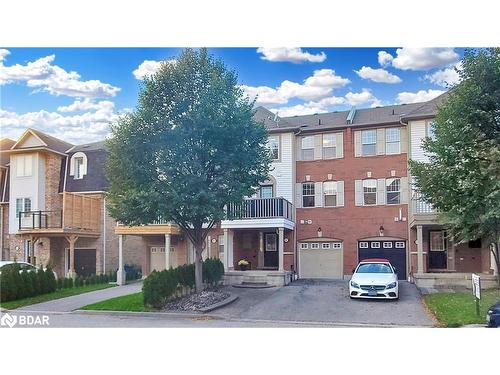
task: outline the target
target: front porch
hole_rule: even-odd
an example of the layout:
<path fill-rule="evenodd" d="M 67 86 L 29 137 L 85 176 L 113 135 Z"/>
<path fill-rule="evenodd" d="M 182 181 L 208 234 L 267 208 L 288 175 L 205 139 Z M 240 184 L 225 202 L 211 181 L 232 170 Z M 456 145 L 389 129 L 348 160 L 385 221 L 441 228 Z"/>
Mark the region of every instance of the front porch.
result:
<path fill-rule="evenodd" d="M 289 271 L 267 270 L 249 270 L 245 271 L 235 270 L 229 270 L 224 273 L 223 281 L 224 285 L 243 285 L 280 286 L 288 285 L 292 280 L 293 276 L 293 272 Z"/>

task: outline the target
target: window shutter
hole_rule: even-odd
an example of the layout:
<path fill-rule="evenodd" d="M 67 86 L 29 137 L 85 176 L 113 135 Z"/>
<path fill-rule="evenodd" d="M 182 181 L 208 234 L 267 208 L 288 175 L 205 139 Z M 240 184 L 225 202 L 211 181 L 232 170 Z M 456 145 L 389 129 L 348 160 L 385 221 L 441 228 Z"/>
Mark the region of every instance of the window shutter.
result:
<path fill-rule="evenodd" d="M 406 126 L 400 128 L 400 147 L 401 153 L 407 153 L 408 151 L 408 130 Z"/>
<path fill-rule="evenodd" d="M 315 185 L 315 207 L 323 207 L 323 200 L 322 187 L 323 183 L 321 182 L 316 182 Z"/>
<path fill-rule="evenodd" d="M 337 206 L 342 207 L 344 206 L 344 181 L 338 181 L 337 184 Z"/>
<path fill-rule="evenodd" d="M 361 135 L 361 131 L 355 131 L 354 134 L 354 155 L 355 157 L 359 157 L 362 156 L 362 152 Z"/>
<path fill-rule="evenodd" d="M 377 151 L 377 155 L 384 155 L 385 153 L 385 129 L 383 128 L 379 129 L 377 129 L 377 143 L 376 147 Z"/>
<path fill-rule="evenodd" d="M 355 205 L 358 206 L 363 206 L 363 189 L 362 180 L 355 180 Z"/>
<path fill-rule="evenodd" d="M 406 177 L 402 177 L 400 178 L 401 190 L 401 196 L 400 203 L 403 204 L 407 204 L 408 202 L 409 191 L 408 178 Z"/>
<path fill-rule="evenodd" d="M 317 160 L 322 159 L 322 135 L 320 134 L 314 136 L 314 160 Z"/>
<path fill-rule="evenodd" d="M 300 183 L 296 183 L 295 186 L 295 204 L 296 208 L 301 208 L 302 206 L 302 184 Z"/>
<path fill-rule="evenodd" d="M 377 179 L 377 205 L 385 205 L 386 203 L 386 185 L 385 187 L 386 182 L 385 179 Z"/>
<path fill-rule="evenodd" d="M 299 161 L 303 159 L 301 159 L 302 155 L 302 151 L 301 147 L 302 137 L 296 137 L 296 160 Z"/>
<path fill-rule="evenodd" d="M 336 158 L 343 158 L 343 133 L 337 133 L 336 136 Z"/>

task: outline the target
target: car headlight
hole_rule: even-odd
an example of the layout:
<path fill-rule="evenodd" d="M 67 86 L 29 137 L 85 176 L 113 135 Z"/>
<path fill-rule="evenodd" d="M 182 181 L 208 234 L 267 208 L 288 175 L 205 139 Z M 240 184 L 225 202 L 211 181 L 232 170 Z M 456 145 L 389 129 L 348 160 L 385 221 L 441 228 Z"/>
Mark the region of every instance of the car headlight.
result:
<path fill-rule="evenodd" d="M 359 286 L 356 282 L 352 281 L 351 280 L 350 284 L 352 287 L 360 289 L 359 288 Z"/>
<path fill-rule="evenodd" d="M 396 282 L 393 282 L 389 284 L 386 286 L 386 289 L 390 289 L 395 288 L 397 284 Z"/>

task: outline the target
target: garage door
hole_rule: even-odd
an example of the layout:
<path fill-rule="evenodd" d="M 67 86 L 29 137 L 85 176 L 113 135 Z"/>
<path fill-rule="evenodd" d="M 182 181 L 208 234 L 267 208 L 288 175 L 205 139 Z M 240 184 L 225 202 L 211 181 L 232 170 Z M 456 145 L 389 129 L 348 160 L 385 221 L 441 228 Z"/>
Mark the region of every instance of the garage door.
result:
<path fill-rule="evenodd" d="M 335 279 L 343 279 L 343 256 L 342 243 L 336 242 L 324 242 L 322 243 L 299 243 L 299 277 L 304 278 Z"/>
<path fill-rule="evenodd" d="M 398 274 L 398 279 L 404 280 L 407 277 L 406 272 L 406 241 L 388 240 L 382 240 L 378 241 L 358 241 L 358 257 L 359 261 L 370 258 L 381 258 L 388 259 L 396 269 Z"/>
<path fill-rule="evenodd" d="M 165 247 L 151 247 L 150 250 L 150 267 L 151 273 L 153 270 L 160 271 L 161 271 L 165 269 L 165 265 L 166 261 L 165 256 Z"/>

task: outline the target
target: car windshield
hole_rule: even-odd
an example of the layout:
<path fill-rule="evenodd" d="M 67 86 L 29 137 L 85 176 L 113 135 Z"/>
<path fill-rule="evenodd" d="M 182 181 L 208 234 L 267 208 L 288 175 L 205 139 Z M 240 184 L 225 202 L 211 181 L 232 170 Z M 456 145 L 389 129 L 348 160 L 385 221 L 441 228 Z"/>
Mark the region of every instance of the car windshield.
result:
<path fill-rule="evenodd" d="M 356 273 L 393 273 L 393 271 L 390 265 L 382 263 L 367 263 L 365 264 L 360 264 L 357 270 Z"/>

